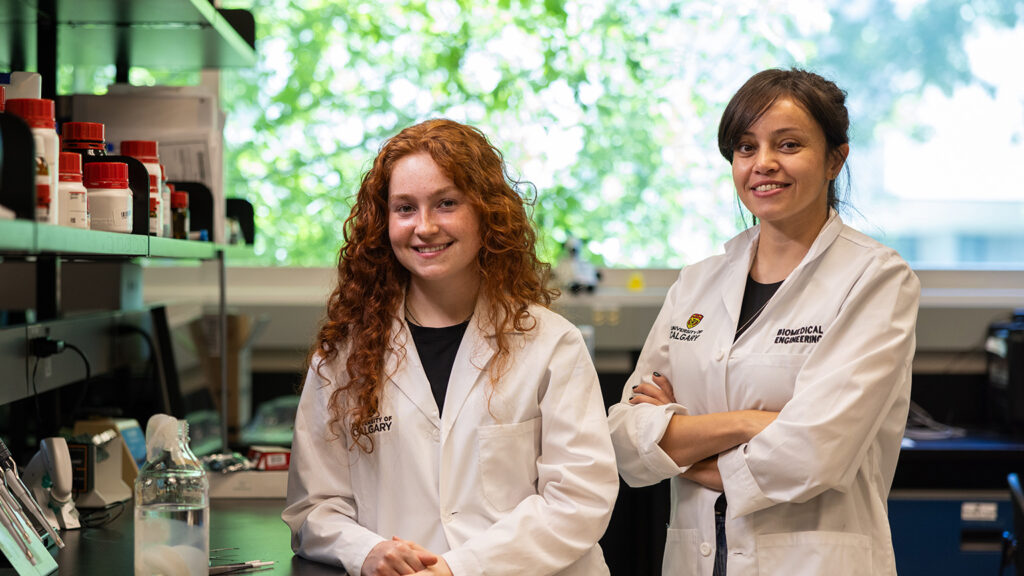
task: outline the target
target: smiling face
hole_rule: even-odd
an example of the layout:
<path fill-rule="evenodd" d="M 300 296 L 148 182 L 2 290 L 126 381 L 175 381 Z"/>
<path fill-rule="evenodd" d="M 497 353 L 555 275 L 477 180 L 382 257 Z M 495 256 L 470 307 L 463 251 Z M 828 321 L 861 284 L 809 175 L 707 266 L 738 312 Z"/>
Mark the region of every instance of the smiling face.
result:
<path fill-rule="evenodd" d="M 834 179 L 842 167 L 849 146 L 845 144 L 829 152 L 823 130 L 805 109 L 788 97 L 776 101 L 738 139 L 733 150 L 732 167 L 733 178 L 740 200 L 763 225 L 782 229 L 807 230 L 812 228 L 816 231 L 824 224 L 828 213 L 827 193 L 830 180 Z"/>
<path fill-rule="evenodd" d="M 476 260 L 481 246 L 480 219 L 467 197 L 441 169 L 428 153 L 422 152 L 403 157 L 394 164 L 388 190 L 388 228 L 391 245 L 397 259 L 410 273 L 412 283 L 431 288 L 442 288 L 464 282 L 479 282 Z"/>

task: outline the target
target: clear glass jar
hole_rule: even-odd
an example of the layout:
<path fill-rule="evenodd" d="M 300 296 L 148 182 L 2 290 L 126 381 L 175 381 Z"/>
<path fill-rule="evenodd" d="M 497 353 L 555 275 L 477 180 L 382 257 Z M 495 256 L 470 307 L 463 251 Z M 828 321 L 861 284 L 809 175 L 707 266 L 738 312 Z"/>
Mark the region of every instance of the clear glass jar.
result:
<path fill-rule="evenodd" d="M 209 482 L 206 472 L 188 446 L 188 423 L 165 415 L 155 415 L 147 426 L 147 461 L 140 470 L 135 482 L 134 561 L 136 576 L 204 576 L 208 574 L 209 554 Z"/>

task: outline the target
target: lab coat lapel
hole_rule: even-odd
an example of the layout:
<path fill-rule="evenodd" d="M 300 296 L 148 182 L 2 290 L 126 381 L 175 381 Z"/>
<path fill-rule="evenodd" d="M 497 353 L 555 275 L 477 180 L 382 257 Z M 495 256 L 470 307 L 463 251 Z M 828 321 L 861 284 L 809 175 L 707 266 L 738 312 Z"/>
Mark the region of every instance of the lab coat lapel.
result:
<path fill-rule="evenodd" d="M 397 319 L 392 323 L 392 334 L 396 335 L 395 344 L 398 352 L 389 353 L 386 374 L 393 374 L 391 380 L 394 384 L 427 418 L 435 427 L 439 427 L 440 419 L 430 384 L 421 363 L 420 357 L 410 332 L 404 321 Z M 404 348 L 404 358 L 401 354 Z"/>
<path fill-rule="evenodd" d="M 443 437 L 447 435 L 470 395 L 477 385 L 487 385 L 487 368 L 495 352 L 493 329 L 487 321 L 487 312 L 480 298 L 455 358 L 447 389 L 441 427 Z"/>
<path fill-rule="evenodd" d="M 737 327 L 746 281 L 755 253 L 760 230 L 759 225 L 757 228 L 745 230 L 725 244 L 725 249 L 729 264 L 726 268 L 726 277 L 722 294 L 722 300 L 734 331 Z"/>

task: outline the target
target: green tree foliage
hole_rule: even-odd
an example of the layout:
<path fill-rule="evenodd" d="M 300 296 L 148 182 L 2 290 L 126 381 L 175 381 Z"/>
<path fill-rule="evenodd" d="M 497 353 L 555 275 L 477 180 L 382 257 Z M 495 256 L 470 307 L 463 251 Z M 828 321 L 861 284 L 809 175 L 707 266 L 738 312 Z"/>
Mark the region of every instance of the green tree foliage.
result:
<path fill-rule="evenodd" d="M 249 0 L 223 4 L 254 10 L 260 37 L 258 67 L 222 77 L 223 104 L 228 114 L 226 166 L 229 196 L 248 197 L 257 208 L 258 251 L 274 262 L 295 265 L 330 265 L 335 262 L 345 220 L 361 177 L 384 139 L 404 127 L 430 117 L 445 116 L 479 126 L 502 151 L 527 194 L 536 197 L 535 218 L 544 235 L 543 256 L 553 260 L 567 236 L 583 238 L 595 263 L 612 266 L 677 266 L 707 255 L 742 226 L 727 163 L 717 154 L 717 122 L 727 99 L 751 73 L 766 67 L 804 66 L 831 76 L 851 92 L 851 106 L 860 114 L 856 133 L 869 137 L 875 124 L 890 120 L 893 107 L 931 83 L 946 89 L 973 80 L 962 42 L 973 21 L 1013 25 L 1023 16 L 1020 2 L 925 0 L 901 15 L 889 0 L 825 3 L 737 0 L 671 2 L 667 1 L 463 0 Z"/>

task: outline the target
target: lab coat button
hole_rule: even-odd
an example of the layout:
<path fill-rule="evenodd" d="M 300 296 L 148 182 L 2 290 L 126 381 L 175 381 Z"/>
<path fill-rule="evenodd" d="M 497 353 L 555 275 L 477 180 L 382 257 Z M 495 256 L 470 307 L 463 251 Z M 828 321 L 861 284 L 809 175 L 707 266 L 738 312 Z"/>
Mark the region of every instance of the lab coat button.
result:
<path fill-rule="evenodd" d="M 440 434 L 438 430 L 436 429 L 435 429 L 431 431 L 431 438 L 433 441 L 438 442 L 440 438 Z"/>
<path fill-rule="evenodd" d="M 721 361 L 724 357 L 724 352 L 720 349 L 716 352 L 715 356 L 715 360 L 717 361 Z"/>
<path fill-rule="evenodd" d="M 704 557 L 708 556 L 712 553 L 713 549 L 712 544 L 706 542 L 701 543 L 699 548 L 700 552 Z"/>

